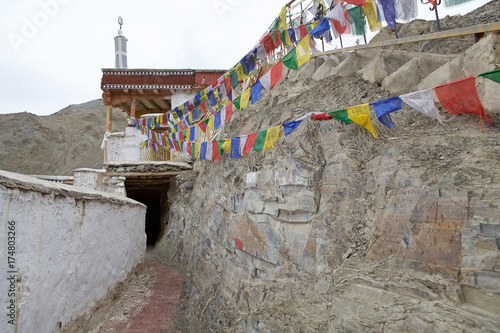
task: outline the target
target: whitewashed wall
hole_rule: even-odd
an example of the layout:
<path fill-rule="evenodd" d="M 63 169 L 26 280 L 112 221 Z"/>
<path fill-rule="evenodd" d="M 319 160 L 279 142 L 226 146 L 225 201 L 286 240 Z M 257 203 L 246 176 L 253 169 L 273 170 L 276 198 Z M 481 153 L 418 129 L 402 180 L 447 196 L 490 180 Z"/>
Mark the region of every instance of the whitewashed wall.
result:
<path fill-rule="evenodd" d="M 57 332 L 82 316 L 90 316 L 93 308 L 101 300 L 143 262 L 146 247 L 145 222 L 145 205 L 120 196 L 39 180 L 31 177 L 0 171 L 0 244 L 2 248 L 0 262 L 0 331 L 5 333 L 16 332 Z M 8 305 L 13 303 L 15 307 L 14 316 L 9 317 Z M 15 325 L 9 324 L 12 319 Z"/>
<path fill-rule="evenodd" d="M 195 97 L 199 92 L 199 90 L 193 90 L 189 93 L 185 92 L 186 91 L 179 90 L 172 94 L 171 99 L 171 104 L 172 108 L 174 108 L 178 106 Z"/>
<path fill-rule="evenodd" d="M 132 127 L 127 127 L 124 132 L 113 133 L 108 136 L 108 147 L 107 151 L 108 155 L 108 162 L 127 161 L 141 161 L 140 148 L 141 143 L 148 139 L 146 136 L 142 135 L 140 131 Z"/>

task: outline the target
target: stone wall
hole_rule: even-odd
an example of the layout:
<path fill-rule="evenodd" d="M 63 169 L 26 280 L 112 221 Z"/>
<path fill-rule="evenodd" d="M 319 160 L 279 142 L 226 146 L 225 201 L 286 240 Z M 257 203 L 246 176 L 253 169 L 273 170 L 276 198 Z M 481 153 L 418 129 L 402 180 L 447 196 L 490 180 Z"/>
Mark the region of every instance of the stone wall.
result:
<path fill-rule="evenodd" d="M 135 201 L 118 196 L 50 182 L 7 172 L 0 171 L 0 222 L 3 226 L 0 236 L 2 245 L 0 303 L 4 309 L 0 327 L 0 332 L 85 332 L 98 320 L 126 288 L 137 272 L 141 269 L 146 249 L 146 237 L 144 231 L 145 206 Z M 12 312 L 7 308 L 11 303 L 13 308 Z"/>

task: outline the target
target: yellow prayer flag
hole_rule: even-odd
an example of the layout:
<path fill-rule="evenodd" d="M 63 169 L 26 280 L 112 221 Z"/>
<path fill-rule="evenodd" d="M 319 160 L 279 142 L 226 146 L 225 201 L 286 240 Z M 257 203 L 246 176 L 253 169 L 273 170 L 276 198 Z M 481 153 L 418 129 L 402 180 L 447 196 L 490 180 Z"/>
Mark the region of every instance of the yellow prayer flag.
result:
<path fill-rule="evenodd" d="M 193 115 L 192 111 L 190 114 L 189 112 L 189 120 L 192 125 L 194 122 Z"/>
<path fill-rule="evenodd" d="M 288 30 L 285 30 L 284 32 L 286 40 L 285 46 L 286 45 L 291 45 L 293 44 L 290 38 Z"/>
<path fill-rule="evenodd" d="M 212 132 L 214 132 L 214 116 L 211 116 L 209 119 L 208 125 L 208 129 Z"/>
<path fill-rule="evenodd" d="M 313 30 L 319 23 L 319 20 L 311 22 L 311 26 Z"/>
<path fill-rule="evenodd" d="M 366 15 L 370 30 L 373 32 L 381 30 L 382 26 L 381 21 L 380 23 L 377 19 L 377 15 L 373 0 L 366 0 L 366 6 L 362 7 Z"/>
<path fill-rule="evenodd" d="M 190 130 L 188 130 L 190 129 L 186 130 L 184 137 L 184 141 L 185 141 L 189 142 L 190 140 Z"/>
<path fill-rule="evenodd" d="M 230 102 L 228 98 L 226 97 L 222 102 L 223 105 L 226 106 L 230 104 Z"/>
<path fill-rule="evenodd" d="M 363 104 L 357 106 L 351 107 L 347 107 L 348 112 L 348 116 L 352 121 L 365 128 L 377 139 L 377 134 L 373 125 L 370 118 L 369 111 L 369 104 Z"/>
<path fill-rule="evenodd" d="M 286 20 L 287 16 L 287 6 L 285 5 L 282 9 L 279 15 L 280 20 L 279 27 L 280 30 L 286 30 L 287 28 Z"/>
<path fill-rule="evenodd" d="M 263 151 L 269 150 L 273 148 L 275 143 L 279 138 L 281 128 L 281 124 L 272 128 L 268 129 L 263 149 Z"/>
<path fill-rule="evenodd" d="M 197 142 L 195 144 L 195 150 L 194 157 L 199 159 L 200 149 L 200 147 L 201 143 Z"/>
<path fill-rule="evenodd" d="M 141 148 L 146 148 L 146 141 L 145 141 L 141 143 Z"/>
<path fill-rule="evenodd" d="M 182 104 L 178 106 L 178 110 L 183 110 L 184 108 L 184 104 Z"/>
<path fill-rule="evenodd" d="M 248 105 L 251 94 L 251 88 L 249 88 L 241 95 L 240 104 L 240 108 L 241 110 L 245 109 Z"/>
<path fill-rule="evenodd" d="M 311 56 L 311 53 L 309 40 L 310 40 L 309 36 L 306 36 L 298 43 L 296 48 L 297 60 L 299 68 L 310 60 Z"/>
<path fill-rule="evenodd" d="M 213 91 L 214 93 L 214 95 L 219 103 L 220 100 L 218 90 L 219 89 L 214 89 Z"/>
<path fill-rule="evenodd" d="M 243 81 L 249 76 L 244 73 L 243 67 L 240 62 L 238 65 L 236 67 L 237 74 L 238 76 L 238 80 Z"/>
<path fill-rule="evenodd" d="M 223 150 L 228 152 L 231 153 L 231 139 L 225 139 L 222 145 L 221 146 L 221 147 Z"/>

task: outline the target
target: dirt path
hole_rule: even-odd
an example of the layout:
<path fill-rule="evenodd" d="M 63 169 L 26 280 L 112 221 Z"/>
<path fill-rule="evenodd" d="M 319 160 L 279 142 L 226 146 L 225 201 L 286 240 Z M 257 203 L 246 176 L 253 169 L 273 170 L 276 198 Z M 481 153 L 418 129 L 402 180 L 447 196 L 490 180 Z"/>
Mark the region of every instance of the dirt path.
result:
<path fill-rule="evenodd" d="M 181 332 L 182 318 L 182 280 L 181 276 L 175 268 L 166 266 L 149 256 L 147 256 L 145 261 L 143 273 L 137 279 L 128 292 L 119 300 L 105 317 L 100 324 L 90 331 L 90 333 L 144 333 L 151 332 L 160 333 Z"/>

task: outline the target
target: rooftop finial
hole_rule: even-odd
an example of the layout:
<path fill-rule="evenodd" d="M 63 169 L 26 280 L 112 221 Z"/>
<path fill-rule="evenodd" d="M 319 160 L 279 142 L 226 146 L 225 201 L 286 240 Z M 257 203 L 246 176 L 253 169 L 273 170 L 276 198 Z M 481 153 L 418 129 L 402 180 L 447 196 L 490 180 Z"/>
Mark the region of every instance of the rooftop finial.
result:
<path fill-rule="evenodd" d="M 121 16 L 118 17 L 118 22 L 120 27 L 119 28 L 118 34 L 121 35 L 122 35 L 122 30 L 123 20 Z"/>

